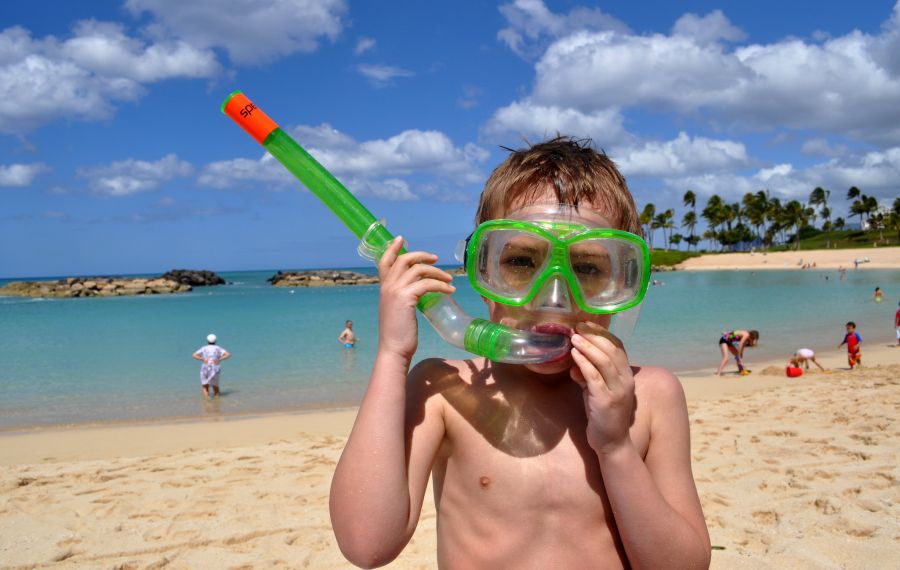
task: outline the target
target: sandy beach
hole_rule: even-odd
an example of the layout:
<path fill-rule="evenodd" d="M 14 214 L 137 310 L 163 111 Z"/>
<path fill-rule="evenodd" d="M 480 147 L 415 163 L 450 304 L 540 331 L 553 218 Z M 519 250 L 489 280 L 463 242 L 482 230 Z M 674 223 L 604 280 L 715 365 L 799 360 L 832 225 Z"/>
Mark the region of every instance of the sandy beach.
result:
<path fill-rule="evenodd" d="M 327 502 L 331 476 L 354 417 L 354 410 L 213 421 L 49 429 L 0 435 L 0 568 L 348 568 L 331 535 Z M 712 568 L 885 568 L 900 549 L 900 526 L 897 410 L 900 405 L 900 349 L 883 345 L 866 347 L 864 370 L 847 371 L 844 355 L 836 351 L 819 357 L 832 374 L 812 373 L 790 380 L 783 376 L 784 362 L 752 363 L 754 374 L 716 378 L 708 371 L 682 379 L 689 400 L 694 471 L 714 546 Z M 435 510 L 429 491 L 415 537 L 392 568 L 433 568 L 435 564 Z"/>
<path fill-rule="evenodd" d="M 736 270 L 793 269 L 801 269 L 806 264 L 815 264 L 815 269 L 837 269 L 841 267 L 850 270 L 854 270 L 854 259 L 863 260 L 868 257 L 869 261 L 859 265 L 860 269 L 900 269 L 900 247 L 886 247 L 884 248 L 831 249 L 778 252 L 731 253 L 704 255 L 686 260 L 676 267 L 680 270 Z"/>

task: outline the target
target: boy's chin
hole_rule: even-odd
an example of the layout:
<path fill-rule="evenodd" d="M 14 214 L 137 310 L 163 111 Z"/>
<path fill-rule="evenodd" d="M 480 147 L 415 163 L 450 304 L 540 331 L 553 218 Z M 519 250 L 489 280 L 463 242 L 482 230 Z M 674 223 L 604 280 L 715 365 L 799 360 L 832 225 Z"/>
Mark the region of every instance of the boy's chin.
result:
<path fill-rule="evenodd" d="M 563 373 L 568 374 L 568 371 L 574 366 L 574 362 L 570 355 L 567 355 L 560 359 L 549 362 L 535 364 L 535 363 L 523 365 L 530 371 L 542 375 L 557 375 Z"/>

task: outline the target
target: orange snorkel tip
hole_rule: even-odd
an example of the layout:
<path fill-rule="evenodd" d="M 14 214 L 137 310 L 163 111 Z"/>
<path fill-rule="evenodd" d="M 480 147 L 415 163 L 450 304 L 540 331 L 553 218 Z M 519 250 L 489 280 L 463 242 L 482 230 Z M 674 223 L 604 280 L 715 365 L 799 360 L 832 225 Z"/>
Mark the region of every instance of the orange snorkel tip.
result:
<path fill-rule="evenodd" d="M 276 123 L 245 96 L 240 90 L 233 92 L 226 98 L 221 107 L 222 112 L 231 118 L 260 144 L 278 127 Z"/>

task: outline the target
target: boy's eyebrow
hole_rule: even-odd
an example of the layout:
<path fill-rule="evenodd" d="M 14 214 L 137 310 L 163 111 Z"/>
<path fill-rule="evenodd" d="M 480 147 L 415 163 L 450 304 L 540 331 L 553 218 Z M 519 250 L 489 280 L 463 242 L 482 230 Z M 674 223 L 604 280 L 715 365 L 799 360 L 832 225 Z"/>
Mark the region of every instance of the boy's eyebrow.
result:
<path fill-rule="evenodd" d="M 518 251 L 529 252 L 540 252 L 544 251 L 543 249 L 528 245 L 521 245 L 512 243 L 508 243 L 503 246 L 503 251 L 507 250 L 514 249 Z"/>

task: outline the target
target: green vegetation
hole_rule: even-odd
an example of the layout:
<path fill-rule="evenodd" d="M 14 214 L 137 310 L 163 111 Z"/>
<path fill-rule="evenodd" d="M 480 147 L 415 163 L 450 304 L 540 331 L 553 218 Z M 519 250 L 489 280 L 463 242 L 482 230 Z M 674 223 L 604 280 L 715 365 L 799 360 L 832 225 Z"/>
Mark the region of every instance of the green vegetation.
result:
<path fill-rule="evenodd" d="M 691 252 L 672 250 L 663 250 L 655 249 L 651 251 L 651 266 L 657 267 L 660 266 L 674 266 L 691 257 L 697 257 L 702 254 L 695 252 Z"/>
<path fill-rule="evenodd" d="M 820 230 L 809 232 L 804 228 L 800 233 L 799 250 L 826 249 L 842 249 L 899 246 L 900 242 L 897 235 L 877 230 L 864 231 L 860 230 L 852 230 L 824 232 Z M 796 249 L 796 241 L 788 245 L 774 246 L 770 251 L 785 251 L 791 249 Z"/>

